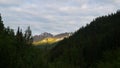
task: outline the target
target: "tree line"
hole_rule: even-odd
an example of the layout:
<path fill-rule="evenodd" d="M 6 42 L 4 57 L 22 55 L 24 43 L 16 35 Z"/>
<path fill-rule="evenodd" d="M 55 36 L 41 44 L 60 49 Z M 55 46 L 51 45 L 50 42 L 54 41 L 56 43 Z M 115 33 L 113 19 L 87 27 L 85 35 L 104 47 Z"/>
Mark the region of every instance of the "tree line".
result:
<path fill-rule="evenodd" d="M 44 66 L 44 62 L 43 64 L 41 56 L 42 55 L 40 50 L 39 49 L 32 46 L 33 39 L 32 36 L 32 32 L 29 26 L 23 34 L 23 32 L 21 28 L 19 26 L 17 31 L 15 34 L 14 30 L 9 27 L 9 26 L 6 28 L 3 23 L 1 15 L 0 16 L 0 68 L 39 68 L 41 67 L 45 68 Z"/>

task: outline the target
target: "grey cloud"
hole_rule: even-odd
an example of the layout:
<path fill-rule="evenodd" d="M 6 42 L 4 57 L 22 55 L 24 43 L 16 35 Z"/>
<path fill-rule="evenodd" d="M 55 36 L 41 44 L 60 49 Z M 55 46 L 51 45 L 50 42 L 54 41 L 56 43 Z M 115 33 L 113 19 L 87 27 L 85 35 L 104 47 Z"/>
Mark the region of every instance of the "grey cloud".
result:
<path fill-rule="evenodd" d="M 33 34 L 40 34 L 42 32 L 49 32 L 54 33 L 69 32 L 75 31 L 81 27 L 86 25 L 86 23 L 90 23 L 90 21 L 91 21 L 96 17 L 108 14 L 108 13 L 115 12 L 118 8 L 119 10 L 120 5 L 120 1 L 118 0 L 12 0 L 8 2 L 8 0 L 0 0 L 0 11 L 2 14 L 5 26 L 9 26 L 14 29 L 17 30 L 18 25 L 19 26 L 25 29 L 22 30 L 24 31 L 27 26 L 31 26 L 32 30 L 33 30 Z"/>

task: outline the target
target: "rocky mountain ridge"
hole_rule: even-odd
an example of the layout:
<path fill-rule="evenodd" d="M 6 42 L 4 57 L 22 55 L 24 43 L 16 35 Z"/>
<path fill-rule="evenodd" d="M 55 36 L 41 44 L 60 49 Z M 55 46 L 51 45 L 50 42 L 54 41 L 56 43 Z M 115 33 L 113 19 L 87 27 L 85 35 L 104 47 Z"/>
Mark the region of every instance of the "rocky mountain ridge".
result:
<path fill-rule="evenodd" d="M 43 32 L 45 33 L 40 33 L 42 34 L 38 35 L 33 36 L 33 41 L 35 42 L 40 41 L 46 38 L 55 38 L 60 39 L 71 36 L 73 33 L 71 32 L 59 33 L 61 34 L 54 35 L 50 33 L 46 32 Z"/>

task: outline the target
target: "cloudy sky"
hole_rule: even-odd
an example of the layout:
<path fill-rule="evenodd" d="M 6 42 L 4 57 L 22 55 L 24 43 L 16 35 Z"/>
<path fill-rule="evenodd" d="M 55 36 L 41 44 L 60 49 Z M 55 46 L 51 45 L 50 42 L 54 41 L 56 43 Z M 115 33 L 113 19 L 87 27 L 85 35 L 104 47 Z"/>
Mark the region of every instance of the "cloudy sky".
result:
<path fill-rule="evenodd" d="M 54 34 L 66 32 L 73 32 L 77 30 L 82 26 L 84 26 L 95 18 L 99 16 L 100 16 L 115 12 L 116 11 L 120 8 L 120 0 L 0 0 L 0 12 L 2 15 L 4 23 L 6 27 L 9 26 L 16 31 L 18 26 L 20 26 L 23 30 L 23 31 L 28 27 L 26 26 L 31 26 L 31 27 L 33 34 L 33 35 L 38 34 L 40 34 L 44 32 L 49 32 Z"/>

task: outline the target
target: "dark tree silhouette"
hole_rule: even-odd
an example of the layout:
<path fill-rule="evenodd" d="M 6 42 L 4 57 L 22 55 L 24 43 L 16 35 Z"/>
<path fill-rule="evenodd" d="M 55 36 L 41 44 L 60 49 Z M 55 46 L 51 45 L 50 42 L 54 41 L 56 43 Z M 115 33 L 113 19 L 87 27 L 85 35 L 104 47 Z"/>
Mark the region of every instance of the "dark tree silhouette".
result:
<path fill-rule="evenodd" d="M 32 36 L 32 32 L 30 28 L 30 25 L 25 32 L 25 35 L 24 36 L 27 44 L 30 45 L 32 44 L 33 40 Z"/>

